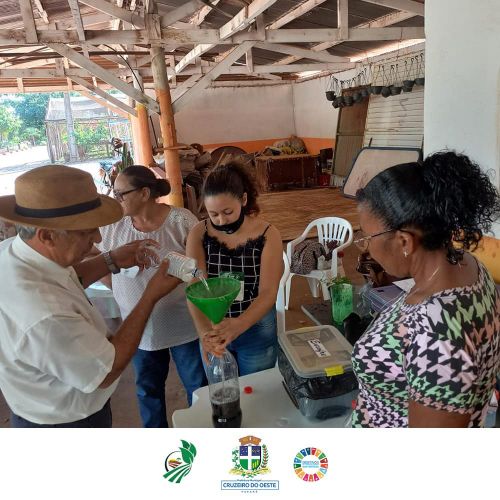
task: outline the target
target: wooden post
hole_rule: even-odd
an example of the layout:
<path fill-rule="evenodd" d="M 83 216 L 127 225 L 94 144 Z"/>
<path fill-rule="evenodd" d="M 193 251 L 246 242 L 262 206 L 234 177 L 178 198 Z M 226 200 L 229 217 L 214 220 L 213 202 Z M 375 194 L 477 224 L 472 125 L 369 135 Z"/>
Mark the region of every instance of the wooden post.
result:
<path fill-rule="evenodd" d="M 180 167 L 180 160 L 178 150 L 173 148 L 177 147 L 177 142 L 173 110 L 165 60 L 164 48 L 152 46 L 151 49 L 151 64 L 157 99 L 160 107 L 160 125 L 163 141 L 165 165 L 166 176 L 171 186 L 171 193 L 167 196 L 168 204 L 179 207 L 183 207 L 182 184 L 182 177 Z"/>
<path fill-rule="evenodd" d="M 137 142 L 134 153 L 134 159 L 136 164 L 147 166 L 151 166 L 154 161 L 152 150 L 152 146 L 149 128 L 149 117 L 147 108 L 142 104 L 136 101 L 135 108 L 137 115 L 136 124 L 136 130 L 137 138 Z M 144 92 L 142 78 L 138 71 L 134 70 L 133 81 L 133 86 L 142 92 Z"/>
<path fill-rule="evenodd" d="M 131 126 L 132 137 L 133 147 L 133 153 L 132 155 L 134 159 L 134 163 L 139 164 L 141 163 L 141 157 L 140 153 L 141 149 L 140 137 L 139 133 L 138 118 L 129 113 L 129 119 Z"/>
<path fill-rule="evenodd" d="M 71 102 L 69 92 L 64 92 L 64 106 L 66 123 L 68 140 L 69 160 L 71 162 L 78 161 L 79 158 L 77 146 L 75 137 L 73 117 L 71 107 Z"/>
<path fill-rule="evenodd" d="M 148 111 L 145 106 L 139 103 L 136 103 L 137 121 L 137 128 L 139 143 L 136 156 L 137 157 L 136 164 L 147 166 L 151 166 L 154 164 L 154 160 L 152 152 L 152 146 L 149 128 L 149 120 Z"/>

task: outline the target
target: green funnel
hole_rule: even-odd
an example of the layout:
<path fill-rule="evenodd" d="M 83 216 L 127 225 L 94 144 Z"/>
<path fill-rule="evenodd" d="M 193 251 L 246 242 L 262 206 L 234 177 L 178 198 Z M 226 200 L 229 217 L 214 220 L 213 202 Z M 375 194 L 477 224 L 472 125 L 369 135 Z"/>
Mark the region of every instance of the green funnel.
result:
<path fill-rule="evenodd" d="M 205 286 L 201 281 L 189 285 L 186 289 L 187 298 L 196 306 L 215 324 L 219 323 L 223 319 L 240 290 L 240 282 L 233 278 L 210 278 L 206 280 L 209 290 Z"/>

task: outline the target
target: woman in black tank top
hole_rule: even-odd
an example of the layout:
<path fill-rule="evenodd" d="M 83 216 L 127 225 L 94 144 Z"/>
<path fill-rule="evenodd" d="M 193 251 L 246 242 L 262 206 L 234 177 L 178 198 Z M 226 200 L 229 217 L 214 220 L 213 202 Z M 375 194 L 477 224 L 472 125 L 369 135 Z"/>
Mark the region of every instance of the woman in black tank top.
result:
<path fill-rule="evenodd" d="M 258 217 L 257 192 L 254 183 L 244 166 L 233 162 L 213 170 L 205 181 L 203 195 L 209 218 L 193 228 L 188 237 L 187 254 L 198 260 L 198 267 L 206 272 L 209 277 L 216 277 L 226 273 L 239 276 L 242 283 L 242 290 L 222 322 L 214 326 L 199 310 L 190 304 L 190 310 L 201 338 L 204 351 L 220 355 L 225 347 L 234 355 L 238 363 L 240 376 L 273 367 L 276 363 L 277 349 L 277 338 L 275 308 L 276 296 L 283 269 L 281 236 L 276 228 Z"/>

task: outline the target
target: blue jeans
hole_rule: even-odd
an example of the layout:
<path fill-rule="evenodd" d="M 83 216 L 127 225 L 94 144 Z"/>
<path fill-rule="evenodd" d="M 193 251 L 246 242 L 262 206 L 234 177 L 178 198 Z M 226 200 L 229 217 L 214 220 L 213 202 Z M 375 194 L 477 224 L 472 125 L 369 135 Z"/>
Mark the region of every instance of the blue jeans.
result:
<path fill-rule="evenodd" d="M 236 359 L 238 366 L 240 376 L 246 375 L 274 367 L 277 359 L 277 333 L 276 312 L 273 307 L 266 315 L 227 346 L 228 349 Z"/>
<path fill-rule="evenodd" d="M 207 384 L 205 373 L 200 353 L 199 341 L 195 340 L 185 344 L 156 351 L 147 351 L 138 349 L 133 358 L 133 363 L 136 375 L 136 390 L 143 427 L 168 428 L 166 413 L 165 386 L 169 370 L 170 354 L 175 363 L 180 378 L 186 390 L 188 404 L 191 405 L 193 392 L 200 387 Z"/>

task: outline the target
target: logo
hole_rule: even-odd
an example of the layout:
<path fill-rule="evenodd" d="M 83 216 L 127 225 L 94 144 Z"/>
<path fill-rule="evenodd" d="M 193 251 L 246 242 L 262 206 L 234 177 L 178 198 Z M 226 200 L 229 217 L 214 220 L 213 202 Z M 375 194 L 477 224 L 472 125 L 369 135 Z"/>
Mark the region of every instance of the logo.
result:
<path fill-rule="evenodd" d="M 233 450 L 233 462 L 234 466 L 229 473 L 241 475 L 243 477 L 254 477 L 260 474 L 270 473 L 270 471 L 267 467 L 269 458 L 269 454 L 266 445 L 260 445 L 261 439 L 254 436 L 247 436 L 240 439 L 240 446 Z"/>
<path fill-rule="evenodd" d="M 197 452 L 195 446 L 187 441 L 181 440 L 181 447 L 177 450 L 170 453 L 165 460 L 165 465 L 166 473 L 162 476 L 169 481 L 175 483 L 180 483 L 183 478 L 190 473 L 195 456 Z"/>
<path fill-rule="evenodd" d="M 279 481 L 275 480 L 266 480 L 256 479 L 257 476 L 271 473 L 268 466 L 269 460 L 269 452 L 267 447 L 260 438 L 253 436 L 246 436 L 239 439 L 240 445 L 232 450 L 232 458 L 233 468 L 229 471 L 231 474 L 240 476 L 243 479 L 233 480 L 225 480 L 221 481 L 221 490 L 227 490 L 257 491 L 260 490 L 279 490 Z"/>
<path fill-rule="evenodd" d="M 295 473 L 301 480 L 308 482 L 315 482 L 324 477 L 328 469 L 328 460 L 325 454 L 318 448 L 311 447 L 300 450 L 296 455 L 294 459 L 293 465 Z"/>

